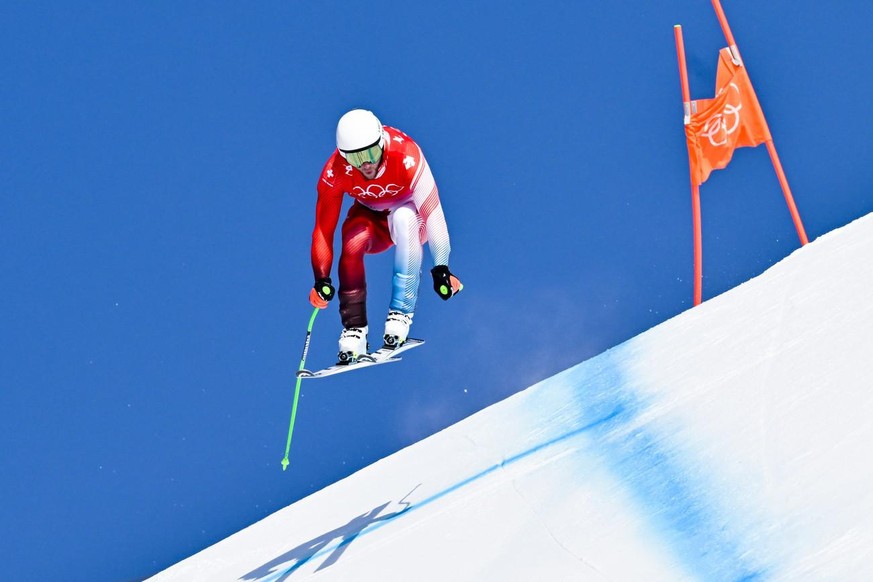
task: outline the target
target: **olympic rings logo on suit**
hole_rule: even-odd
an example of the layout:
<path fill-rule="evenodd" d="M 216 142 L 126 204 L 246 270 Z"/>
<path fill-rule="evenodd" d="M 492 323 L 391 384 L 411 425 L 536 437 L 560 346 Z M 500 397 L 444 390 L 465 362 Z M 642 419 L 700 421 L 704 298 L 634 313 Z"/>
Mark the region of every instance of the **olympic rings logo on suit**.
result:
<path fill-rule="evenodd" d="M 359 198 L 378 199 L 388 196 L 393 197 L 401 193 L 404 189 L 403 187 L 396 184 L 390 184 L 384 187 L 377 184 L 371 184 L 365 189 L 359 186 L 355 186 L 352 191 L 352 195 Z"/>

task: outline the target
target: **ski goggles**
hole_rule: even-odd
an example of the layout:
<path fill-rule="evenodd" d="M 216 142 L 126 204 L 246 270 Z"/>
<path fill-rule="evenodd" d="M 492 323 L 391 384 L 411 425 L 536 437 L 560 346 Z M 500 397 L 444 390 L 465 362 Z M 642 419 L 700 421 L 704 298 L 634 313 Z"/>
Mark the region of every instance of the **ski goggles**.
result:
<path fill-rule="evenodd" d="M 359 169 L 363 164 L 367 163 L 378 164 L 383 153 L 380 144 L 381 140 L 366 148 L 360 150 L 350 151 L 344 151 L 340 150 L 341 155 L 354 167 Z"/>

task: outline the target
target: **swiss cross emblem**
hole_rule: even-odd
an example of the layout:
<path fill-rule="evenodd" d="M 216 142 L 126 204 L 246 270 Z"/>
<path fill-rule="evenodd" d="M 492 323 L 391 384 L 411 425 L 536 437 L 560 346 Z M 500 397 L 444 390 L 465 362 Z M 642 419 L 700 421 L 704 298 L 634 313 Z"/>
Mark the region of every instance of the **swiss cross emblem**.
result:
<path fill-rule="evenodd" d="M 332 169 L 328 169 L 327 173 L 327 177 L 329 178 L 333 178 L 334 177 L 334 173 Z"/>
<path fill-rule="evenodd" d="M 393 139 L 393 141 L 395 141 L 399 143 L 401 143 L 405 140 L 400 136 L 394 136 Z"/>
<path fill-rule="evenodd" d="M 407 170 L 415 166 L 415 161 L 413 157 L 411 156 L 406 156 L 403 162 Z"/>

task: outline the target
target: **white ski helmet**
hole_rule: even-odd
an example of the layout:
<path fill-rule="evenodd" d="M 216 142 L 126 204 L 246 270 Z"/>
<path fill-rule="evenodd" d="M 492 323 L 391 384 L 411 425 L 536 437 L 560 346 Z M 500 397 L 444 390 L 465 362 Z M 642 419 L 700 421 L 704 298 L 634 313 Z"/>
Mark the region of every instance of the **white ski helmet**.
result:
<path fill-rule="evenodd" d="M 383 127 L 380 121 L 370 110 L 356 109 L 348 112 L 341 117 L 337 125 L 336 136 L 337 147 L 341 154 L 358 151 L 367 149 L 377 145 L 383 147 Z"/>

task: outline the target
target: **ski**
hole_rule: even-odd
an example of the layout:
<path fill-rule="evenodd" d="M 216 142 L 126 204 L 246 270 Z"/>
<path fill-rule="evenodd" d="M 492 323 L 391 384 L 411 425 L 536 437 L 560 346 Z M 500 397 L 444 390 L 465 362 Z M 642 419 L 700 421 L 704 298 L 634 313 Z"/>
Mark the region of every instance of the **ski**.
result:
<path fill-rule="evenodd" d="M 348 364 L 338 364 L 316 371 L 312 371 L 305 369 L 298 370 L 296 374 L 299 378 L 319 378 L 338 374 L 362 368 L 400 361 L 399 354 L 423 344 L 425 340 L 409 338 L 402 345 L 396 348 L 389 348 L 383 347 L 373 352 L 360 356 L 356 362 Z"/>

